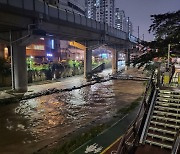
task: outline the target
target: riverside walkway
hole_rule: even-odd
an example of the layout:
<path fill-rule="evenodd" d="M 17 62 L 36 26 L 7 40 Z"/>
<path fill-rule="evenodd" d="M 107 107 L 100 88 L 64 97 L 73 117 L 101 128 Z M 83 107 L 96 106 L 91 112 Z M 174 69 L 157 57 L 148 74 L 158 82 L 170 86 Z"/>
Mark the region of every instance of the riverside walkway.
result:
<path fill-rule="evenodd" d="M 89 84 L 92 84 L 96 81 L 86 81 L 86 79 L 82 76 L 84 75 L 80 75 L 76 76 L 65 78 L 60 79 L 52 81 L 44 81 L 36 83 L 30 84 L 29 83 L 28 90 L 26 93 L 13 93 L 10 87 L 2 88 L 0 90 L 0 103 L 11 100 L 15 99 L 19 96 L 21 97 L 22 95 L 26 98 L 30 97 L 34 95 L 40 94 L 46 91 L 50 91 L 54 89 L 60 90 L 65 89 L 69 89 L 74 87 L 78 87 Z M 133 75 L 139 78 L 143 77 L 143 75 L 139 75 L 139 72 L 136 70 L 138 69 L 132 69 L 132 68 L 128 70 L 123 72 L 124 75 L 130 75 L 129 79 L 124 76 L 123 75 L 122 79 L 127 79 L 131 80 Z M 100 73 L 99 72 L 99 76 L 107 78 L 111 73 L 111 69 L 107 69 Z M 143 79 L 147 80 L 144 78 L 143 78 Z M 119 77 L 118 79 L 120 79 Z"/>
<path fill-rule="evenodd" d="M 139 106 L 137 106 L 133 111 L 128 114 L 125 115 L 115 123 L 109 128 L 91 140 L 84 144 L 73 152 L 71 153 L 74 154 L 86 154 L 84 153 L 91 154 L 99 153 L 102 154 L 111 154 L 111 147 L 116 146 L 117 146 L 120 140 L 122 135 L 127 131 L 128 127 L 131 123 L 136 117 L 137 111 L 138 113 Z"/>
<path fill-rule="evenodd" d="M 49 80 L 35 83 L 31 84 L 29 84 L 28 89 L 29 90 L 25 93 L 13 93 L 11 89 L 11 87 L 5 87 L 0 89 L 0 103 L 12 100 L 16 98 L 20 95 L 20 96 L 24 95 L 26 97 L 34 95 L 38 93 L 41 93 L 45 91 L 51 90 L 55 88 L 60 90 L 61 89 L 66 89 L 70 88 L 77 87 L 88 84 L 88 83 L 92 83 L 94 81 L 90 82 L 86 81 L 86 80 L 83 75 L 79 75 L 75 76 L 66 78 L 63 78 L 52 81 Z M 103 71 L 103 72 L 99 74 L 104 77 L 108 76 L 108 74 L 111 74 L 111 69 L 107 69 Z"/>

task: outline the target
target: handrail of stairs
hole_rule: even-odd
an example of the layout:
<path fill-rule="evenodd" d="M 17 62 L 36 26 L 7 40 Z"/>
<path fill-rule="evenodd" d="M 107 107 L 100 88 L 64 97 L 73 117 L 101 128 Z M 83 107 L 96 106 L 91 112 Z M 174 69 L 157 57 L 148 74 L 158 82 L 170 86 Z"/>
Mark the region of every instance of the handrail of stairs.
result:
<path fill-rule="evenodd" d="M 91 73 L 94 74 L 92 73 L 97 73 L 103 71 L 104 68 L 105 70 L 105 63 L 103 63 L 97 66 L 93 69 L 92 69 Z"/>
<path fill-rule="evenodd" d="M 174 141 L 173 147 L 171 153 L 172 154 L 177 154 L 180 144 L 180 130 L 179 130 L 176 136 L 175 143 Z"/>
<path fill-rule="evenodd" d="M 151 102 L 148 113 L 146 119 L 142 133 L 140 139 L 139 143 L 142 144 L 144 143 L 147 133 L 147 128 L 148 128 L 152 113 L 154 109 L 155 101 L 156 103 L 157 91 L 159 90 L 155 89 L 152 100 L 151 101 Z"/>
<path fill-rule="evenodd" d="M 142 100 L 141 105 L 135 120 L 132 122 L 128 128 L 128 130 L 124 135 L 122 138 L 117 150 L 118 151 L 112 151 L 113 153 L 114 154 L 114 153 L 119 154 L 123 154 L 123 152 L 125 148 L 127 141 L 132 135 L 133 134 L 134 134 L 134 138 L 136 138 L 132 141 L 134 141 L 131 146 L 135 146 L 134 145 L 136 141 L 137 135 L 139 133 L 140 125 L 138 127 L 138 123 L 142 123 L 141 122 L 143 118 L 141 116 L 142 114 L 143 116 L 145 112 L 148 104 L 147 99 L 148 93 L 151 87 L 154 82 L 153 83 L 155 72 L 153 71 L 151 75 L 151 77 L 146 87 L 146 88 L 143 99 Z"/>
<path fill-rule="evenodd" d="M 153 80 L 155 73 L 155 71 L 153 71 L 151 75 L 151 77 L 146 87 L 146 88 L 142 102 L 143 103 L 145 103 L 146 107 L 148 102 L 146 101 L 148 92 L 151 87 L 152 83 L 153 85 Z"/>

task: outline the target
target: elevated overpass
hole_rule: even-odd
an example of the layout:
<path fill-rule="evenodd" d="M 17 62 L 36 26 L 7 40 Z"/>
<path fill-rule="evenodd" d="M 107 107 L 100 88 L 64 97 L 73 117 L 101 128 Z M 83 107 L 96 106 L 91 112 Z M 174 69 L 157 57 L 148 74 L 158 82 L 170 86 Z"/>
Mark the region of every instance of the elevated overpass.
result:
<path fill-rule="evenodd" d="M 128 34 L 124 32 L 111 27 L 104 23 L 89 19 L 84 16 L 63 10 L 47 4 L 43 1 L 39 0 L 0 0 L 0 41 L 10 45 L 11 49 L 12 59 L 12 77 L 13 81 L 12 83 L 15 90 L 22 91 L 27 91 L 26 66 L 26 57 L 25 52 L 26 46 L 32 43 L 41 36 L 46 37 L 52 37 L 55 39 L 67 40 L 76 41 L 85 45 L 86 46 L 85 59 L 85 78 L 92 69 L 91 65 L 92 49 L 91 47 L 97 46 L 103 44 L 105 44 L 117 50 L 120 49 L 126 49 L 130 47 L 136 43 L 133 38 L 128 36 Z M 113 70 L 117 70 L 117 58 L 113 58 L 113 66 Z M 113 55 L 117 56 L 116 50 Z"/>
<path fill-rule="evenodd" d="M 115 43 L 123 45 L 127 42 L 128 38 L 127 37 L 127 33 L 124 32 L 109 26 L 106 24 L 90 19 L 89 19 L 84 16 L 63 10 L 57 8 L 50 5 L 48 5 L 44 2 L 39 0 L 0 0 L 0 32 L 9 32 L 9 30 L 14 31 L 24 31 L 31 30 L 27 28 L 35 27 L 40 30 L 44 30 L 47 34 L 56 36 L 58 38 L 66 40 L 73 40 L 83 42 L 84 40 L 89 41 L 104 41 L 104 43 Z"/>

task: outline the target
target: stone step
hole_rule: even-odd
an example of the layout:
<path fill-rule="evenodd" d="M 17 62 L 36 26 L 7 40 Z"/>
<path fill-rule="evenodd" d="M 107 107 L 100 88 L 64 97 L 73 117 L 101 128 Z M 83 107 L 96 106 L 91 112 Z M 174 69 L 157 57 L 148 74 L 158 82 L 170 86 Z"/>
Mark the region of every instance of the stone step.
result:
<path fill-rule="evenodd" d="M 147 133 L 147 136 L 149 136 L 153 138 L 157 138 L 162 140 L 163 142 L 164 140 L 173 142 L 174 140 L 174 138 L 166 137 L 167 136 L 156 135 L 158 134 Z"/>
<path fill-rule="evenodd" d="M 180 91 L 172 91 L 164 90 L 160 90 L 159 93 L 164 94 L 169 94 L 180 95 Z"/>
<path fill-rule="evenodd" d="M 171 106 L 180 107 L 180 104 L 178 103 L 174 103 L 166 102 L 156 101 L 156 104 L 163 106 Z"/>
<path fill-rule="evenodd" d="M 151 121 L 151 124 L 154 124 L 156 127 L 156 125 L 166 127 L 164 128 L 168 127 L 174 129 L 175 129 L 175 130 L 180 128 L 180 126 L 175 125 L 171 124 L 164 123 L 153 121 Z"/>
<path fill-rule="evenodd" d="M 178 133 L 175 131 L 170 131 L 165 129 L 161 129 L 154 127 L 149 127 L 149 130 L 160 132 L 164 134 L 169 134 L 176 135 Z"/>
<path fill-rule="evenodd" d="M 169 107 L 157 106 L 156 104 L 155 109 L 161 110 L 170 111 L 180 112 L 180 109 L 176 108 Z"/>
<path fill-rule="evenodd" d="M 180 123 L 180 120 L 176 119 L 163 117 L 161 116 L 157 116 L 153 115 L 152 117 L 153 119 L 162 120 L 166 122 L 171 121 L 169 122 L 174 122 L 177 123 L 175 124 Z M 177 126 L 175 127 L 180 128 L 180 126 L 172 125 L 173 127 Z M 163 123 L 165 126 L 166 124 L 169 125 L 168 123 Z M 152 122 L 152 121 L 151 120 L 151 122 Z M 170 125 L 171 125 L 171 124 L 170 123 Z"/>
<path fill-rule="evenodd" d="M 156 100 L 162 101 L 165 102 L 173 102 L 180 103 L 180 99 L 169 98 L 165 98 L 161 97 L 158 96 Z"/>
<path fill-rule="evenodd" d="M 163 148 L 172 149 L 172 146 L 171 145 L 163 144 L 153 141 L 147 140 L 145 142 L 151 145 L 161 146 L 159 147 Z"/>
<path fill-rule="evenodd" d="M 180 95 L 166 94 L 161 94 L 161 93 L 157 95 L 160 97 L 167 98 L 171 98 L 180 99 Z"/>
<path fill-rule="evenodd" d="M 154 114 L 155 113 L 158 115 L 165 116 L 169 116 L 180 117 L 180 114 L 173 113 L 169 112 L 165 112 L 157 110 L 154 110 Z"/>

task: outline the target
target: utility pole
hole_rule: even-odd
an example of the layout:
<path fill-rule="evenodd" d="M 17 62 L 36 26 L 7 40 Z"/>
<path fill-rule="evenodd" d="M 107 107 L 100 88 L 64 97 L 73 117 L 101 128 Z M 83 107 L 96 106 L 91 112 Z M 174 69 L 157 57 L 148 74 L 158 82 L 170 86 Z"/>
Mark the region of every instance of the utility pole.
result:
<path fill-rule="evenodd" d="M 127 50 L 126 57 L 126 69 L 128 69 L 130 65 L 130 43 L 129 45 L 130 42 L 129 33 L 130 35 L 129 30 L 129 17 L 127 18 L 128 22 L 127 20 L 128 27 L 127 28 L 128 42 Z"/>
<path fill-rule="evenodd" d="M 169 69 L 170 61 L 170 54 L 171 46 L 172 45 L 168 44 L 168 67 Z"/>
<path fill-rule="evenodd" d="M 129 38 L 129 16 L 128 19 L 128 28 L 127 26 L 128 33 L 127 31 L 128 35 L 128 40 Z"/>
<path fill-rule="evenodd" d="M 10 30 L 9 35 L 9 43 L 10 47 L 11 61 L 11 68 L 12 82 L 12 90 L 15 90 L 15 81 L 14 68 L 14 55 L 12 47 L 12 33 Z"/>
<path fill-rule="evenodd" d="M 138 27 L 138 45 L 139 43 L 139 25 Z"/>

